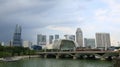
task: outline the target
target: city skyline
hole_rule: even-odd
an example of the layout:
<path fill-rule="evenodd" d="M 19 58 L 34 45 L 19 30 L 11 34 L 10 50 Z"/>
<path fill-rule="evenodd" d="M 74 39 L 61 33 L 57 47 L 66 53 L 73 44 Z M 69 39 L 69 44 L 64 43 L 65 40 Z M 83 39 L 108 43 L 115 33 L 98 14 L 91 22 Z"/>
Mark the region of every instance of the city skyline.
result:
<path fill-rule="evenodd" d="M 42 34 L 51 35 L 55 33 L 56 34 L 60 34 L 60 36 L 64 36 L 62 35 L 67 34 L 74 35 L 77 28 L 81 28 L 83 32 L 83 35 L 86 39 L 86 37 L 91 38 L 95 38 L 95 33 L 98 32 L 103 32 L 110 33 L 111 37 L 111 41 L 113 45 L 115 43 L 119 41 L 120 41 L 119 35 L 120 31 L 118 30 L 120 27 L 120 19 L 119 21 L 120 13 L 120 1 L 118 0 L 101 0 L 97 1 L 93 0 L 62 0 L 58 1 L 54 0 L 50 1 L 44 0 L 36 0 L 32 1 L 28 0 L 24 1 L 25 0 L 10 0 L 12 1 L 6 0 L 1 0 L 0 3 L 0 24 L 0 33 L 1 31 L 0 37 L 0 41 L 8 42 L 8 41 L 12 39 L 15 25 L 17 24 L 21 25 L 23 30 L 22 33 L 22 38 L 25 40 L 29 40 L 34 42 L 38 41 L 35 39 L 37 39 L 36 35 L 38 34 Z"/>

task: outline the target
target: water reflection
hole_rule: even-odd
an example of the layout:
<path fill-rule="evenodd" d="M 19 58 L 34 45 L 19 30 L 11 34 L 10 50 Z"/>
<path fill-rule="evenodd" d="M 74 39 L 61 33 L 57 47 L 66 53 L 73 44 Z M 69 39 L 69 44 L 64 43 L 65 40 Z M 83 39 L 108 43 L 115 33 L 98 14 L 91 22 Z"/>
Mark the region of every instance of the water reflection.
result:
<path fill-rule="evenodd" d="M 80 60 L 65 59 L 46 59 L 36 58 L 33 58 L 29 59 L 25 59 L 15 62 L 0 62 L 0 67 L 109 67 L 113 64 L 111 62 L 107 61 L 93 60 L 82 60 L 78 59 Z"/>

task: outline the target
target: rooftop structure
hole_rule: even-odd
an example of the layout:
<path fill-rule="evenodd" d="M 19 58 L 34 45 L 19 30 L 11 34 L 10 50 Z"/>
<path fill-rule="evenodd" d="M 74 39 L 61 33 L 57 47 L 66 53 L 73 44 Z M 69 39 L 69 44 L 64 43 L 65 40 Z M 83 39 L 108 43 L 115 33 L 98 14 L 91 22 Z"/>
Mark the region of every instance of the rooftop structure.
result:
<path fill-rule="evenodd" d="M 75 42 L 71 40 L 62 39 L 57 41 L 53 44 L 53 49 L 66 50 L 74 50 L 77 46 Z"/>

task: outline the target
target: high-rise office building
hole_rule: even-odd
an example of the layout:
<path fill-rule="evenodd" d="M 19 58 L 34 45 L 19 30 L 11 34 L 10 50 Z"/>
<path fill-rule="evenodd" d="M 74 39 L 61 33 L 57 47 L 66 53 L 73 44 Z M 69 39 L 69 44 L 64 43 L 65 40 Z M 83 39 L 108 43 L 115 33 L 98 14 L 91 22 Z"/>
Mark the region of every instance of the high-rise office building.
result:
<path fill-rule="evenodd" d="M 90 48 L 95 48 L 95 39 L 93 38 L 84 38 L 84 43 L 85 47 Z"/>
<path fill-rule="evenodd" d="M 53 43 L 53 39 L 54 39 L 53 35 L 50 35 L 49 38 L 49 44 L 52 44 Z"/>
<path fill-rule="evenodd" d="M 79 47 L 83 47 L 83 34 L 81 29 L 79 28 L 77 28 L 76 35 L 76 41 L 79 46 Z"/>
<path fill-rule="evenodd" d="M 37 37 L 37 45 L 46 45 L 47 44 L 47 40 L 46 35 L 38 34 Z"/>
<path fill-rule="evenodd" d="M 16 26 L 13 38 L 13 46 L 21 46 L 22 48 L 22 43 L 21 34 L 21 30 L 22 32 L 21 26 L 17 25 Z"/>
<path fill-rule="evenodd" d="M 105 48 L 105 50 L 109 47 L 111 46 L 110 38 L 110 34 L 108 33 L 96 33 L 96 45 L 99 49 L 99 47 L 104 48 Z"/>
<path fill-rule="evenodd" d="M 59 35 L 56 34 L 55 36 L 55 40 L 59 39 Z"/>

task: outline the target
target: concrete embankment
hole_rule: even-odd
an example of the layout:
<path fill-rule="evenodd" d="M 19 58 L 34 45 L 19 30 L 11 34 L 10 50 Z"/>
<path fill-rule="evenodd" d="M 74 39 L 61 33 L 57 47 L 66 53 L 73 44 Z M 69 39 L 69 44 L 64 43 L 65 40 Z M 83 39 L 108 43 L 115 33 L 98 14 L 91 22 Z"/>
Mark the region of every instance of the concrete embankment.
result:
<path fill-rule="evenodd" d="M 32 58 L 39 57 L 39 55 L 28 55 L 24 56 L 15 56 L 15 57 L 23 59 L 26 58 Z"/>
<path fill-rule="evenodd" d="M 29 55 L 31 56 L 27 55 L 25 56 L 14 56 L 9 58 L 13 58 L 11 59 L 15 60 L 19 59 L 20 61 L 20 59 L 29 58 L 39 57 L 39 55 Z M 4 58 L 0 58 L 0 61 L 4 60 Z"/>
<path fill-rule="evenodd" d="M 40 55 L 29 55 L 31 56 L 28 55 L 26 56 L 18 56 L 16 57 L 21 57 L 21 59 L 28 58 L 40 57 L 38 56 Z"/>
<path fill-rule="evenodd" d="M 0 61 L 4 59 L 2 58 L 0 58 Z"/>

